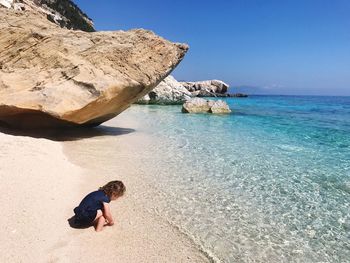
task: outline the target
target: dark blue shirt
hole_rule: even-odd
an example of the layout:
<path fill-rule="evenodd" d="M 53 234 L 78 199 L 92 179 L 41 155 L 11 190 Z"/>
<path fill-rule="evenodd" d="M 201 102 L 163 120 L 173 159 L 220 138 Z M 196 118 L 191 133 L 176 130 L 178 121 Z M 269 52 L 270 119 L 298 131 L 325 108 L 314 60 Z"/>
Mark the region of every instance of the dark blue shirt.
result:
<path fill-rule="evenodd" d="M 75 208 L 74 211 L 79 214 L 83 214 L 87 212 L 94 212 L 100 209 L 102 210 L 103 208 L 103 202 L 108 203 L 110 202 L 110 199 L 103 191 L 99 190 L 91 193 L 86 196 L 81 202 L 78 207 Z"/>

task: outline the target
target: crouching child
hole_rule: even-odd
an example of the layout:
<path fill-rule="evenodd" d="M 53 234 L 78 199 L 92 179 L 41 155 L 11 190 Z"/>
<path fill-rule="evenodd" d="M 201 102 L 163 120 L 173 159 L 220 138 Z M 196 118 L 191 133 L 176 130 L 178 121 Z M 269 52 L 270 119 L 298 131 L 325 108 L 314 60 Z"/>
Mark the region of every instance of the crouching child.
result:
<path fill-rule="evenodd" d="M 89 193 L 74 210 L 75 216 L 75 224 L 82 226 L 87 226 L 94 225 L 96 232 L 102 231 L 104 226 L 111 226 L 115 223 L 111 213 L 109 203 L 115 200 L 124 195 L 126 189 L 122 181 L 112 181 L 99 188 L 99 190 Z"/>

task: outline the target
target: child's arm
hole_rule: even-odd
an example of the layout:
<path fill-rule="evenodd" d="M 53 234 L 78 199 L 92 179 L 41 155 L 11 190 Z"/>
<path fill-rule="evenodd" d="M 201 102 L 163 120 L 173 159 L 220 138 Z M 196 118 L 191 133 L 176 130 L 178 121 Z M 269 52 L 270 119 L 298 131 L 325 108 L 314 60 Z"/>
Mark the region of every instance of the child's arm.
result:
<path fill-rule="evenodd" d="M 107 220 L 109 225 L 113 225 L 114 223 L 114 221 L 111 213 L 109 204 L 104 202 L 103 203 L 103 215 Z"/>

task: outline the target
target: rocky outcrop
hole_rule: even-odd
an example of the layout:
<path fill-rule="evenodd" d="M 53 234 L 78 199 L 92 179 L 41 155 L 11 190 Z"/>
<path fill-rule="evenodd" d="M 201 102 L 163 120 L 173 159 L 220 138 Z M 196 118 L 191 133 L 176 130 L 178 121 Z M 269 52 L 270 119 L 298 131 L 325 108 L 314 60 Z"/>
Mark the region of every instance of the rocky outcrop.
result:
<path fill-rule="evenodd" d="M 198 97 L 227 97 L 226 93 L 229 87 L 229 85 L 219 80 L 206 80 L 208 81 L 190 82 L 181 82 L 181 83 L 187 90 L 191 92 L 193 96 Z"/>
<path fill-rule="evenodd" d="M 13 0 L 0 0 L 0 7 L 3 6 L 9 8 L 13 7 Z"/>
<path fill-rule="evenodd" d="M 176 66 L 182 59 L 188 49 L 187 45 L 171 43 L 149 31 L 141 30 L 90 33 L 63 29 L 48 21 L 45 17 L 30 11 L 20 12 L 0 7 L 0 121 L 9 125 L 17 127 L 89 126 L 95 126 L 119 114 L 133 103 L 156 87 Z"/>
<path fill-rule="evenodd" d="M 163 80 L 160 84 L 149 93 L 142 98 L 136 103 L 141 104 L 160 104 L 165 105 L 178 104 L 182 104 L 188 100 L 192 97 L 191 93 L 172 76 L 169 76 Z"/>
<path fill-rule="evenodd" d="M 183 104 L 182 111 L 184 113 L 206 113 L 223 114 L 230 113 L 231 111 L 226 103 L 220 100 L 215 101 L 211 100 L 207 100 L 200 98 L 194 98 L 190 100 Z"/>
<path fill-rule="evenodd" d="M 86 31 L 91 32 L 95 31 L 92 20 L 84 13 L 82 12 L 76 4 L 70 0 L 0 0 L 0 5 L 18 10 L 28 10 L 39 13 L 47 17 L 47 19 L 61 27 L 69 29 Z"/>
<path fill-rule="evenodd" d="M 69 29 L 86 31 L 91 32 L 95 31 L 92 20 L 84 13 L 80 9 L 76 4 L 70 0 L 34 0 L 34 3 L 39 6 L 48 11 L 47 14 L 48 19 L 54 22 L 62 27 Z"/>
<path fill-rule="evenodd" d="M 174 78 L 169 76 L 166 80 L 162 82 L 152 91 L 137 102 L 139 104 L 161 104 L 165 105 L 178 104 L 182 104 L 186 101 L 193 97 L 230 97 L 230 94 L 226 93 L 229 87 L 230 86 L 222 81 L 218 80 L 213 80 L 194 82 L 177 82 Z"/>

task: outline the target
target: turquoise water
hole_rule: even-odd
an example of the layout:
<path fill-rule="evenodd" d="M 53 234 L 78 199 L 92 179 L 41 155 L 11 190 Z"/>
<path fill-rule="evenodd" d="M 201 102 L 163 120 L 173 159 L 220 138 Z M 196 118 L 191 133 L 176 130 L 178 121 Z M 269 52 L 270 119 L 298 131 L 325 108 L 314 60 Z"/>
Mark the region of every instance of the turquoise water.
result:
<path fill-rule="evenodd" d="M 233 114 L 222 116 L 203 114 L 193 115 L 181 114 L 181 106 L 132 106 L 127 113 L 139 122 L 139 131 L 149 134 L 154 140 L 144 149 L 139 157 L 144 164 L 143 171 L 158 191 L 157 195 L 151 197 L 158 212 L 189 235 L 214 257 L 224 262 L 350 262 L 350 97 L 254 96 L 246 99 L 229 98 L 225 100 L 233 110 Z"/>

